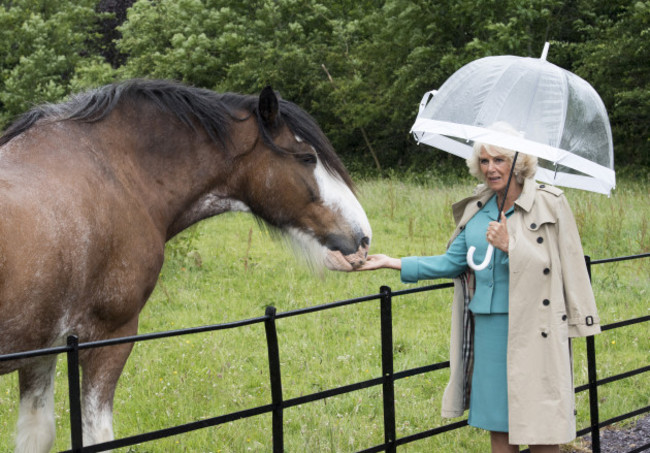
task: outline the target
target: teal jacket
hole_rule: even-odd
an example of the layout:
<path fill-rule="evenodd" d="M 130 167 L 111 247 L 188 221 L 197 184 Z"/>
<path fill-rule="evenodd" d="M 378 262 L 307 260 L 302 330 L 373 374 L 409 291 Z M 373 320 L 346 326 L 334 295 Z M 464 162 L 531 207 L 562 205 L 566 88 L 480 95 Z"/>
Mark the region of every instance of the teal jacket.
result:
<path fill-rule="evenodd" d="M 405 283 L 414 283 L 420 280 L 443 278 L 454 278 L 467 271 L 467 251 L 471 245 L 477 248 L 473 256 L 476 263 L 481 263 L 484 259 L 488 245 L 486 234 L 489 222 L 498 220 L 498 208 L 496 200 L 496 196 L 492 196 L 486 204 L 476 213 L 450 245 L 445 254 L 436 256 L 402 258 L 401 280 Z M 495 248 L 491 263 L 484 269 L 475 273 L 476 289 L 469 308 L 474 314 L 508 313 L 509 266 L 508 255 L 500 250 Z M 515 211 L 511 208 L 506 214 L 507 218 Z"/>

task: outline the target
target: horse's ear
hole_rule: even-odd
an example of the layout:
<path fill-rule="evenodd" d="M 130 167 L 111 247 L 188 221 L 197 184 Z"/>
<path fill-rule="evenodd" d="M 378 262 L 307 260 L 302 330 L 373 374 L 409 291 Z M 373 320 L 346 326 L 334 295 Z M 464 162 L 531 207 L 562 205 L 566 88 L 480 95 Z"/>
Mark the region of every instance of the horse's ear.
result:
<path fill-rule="evenodd" d="M 266 128 L 272 128 L 275 126 L 278 115 L 279 102 L 276 95 L 271 86 L 266 86 L 262 91 L 259 98 L 259 110 L 263 123 Z"/>

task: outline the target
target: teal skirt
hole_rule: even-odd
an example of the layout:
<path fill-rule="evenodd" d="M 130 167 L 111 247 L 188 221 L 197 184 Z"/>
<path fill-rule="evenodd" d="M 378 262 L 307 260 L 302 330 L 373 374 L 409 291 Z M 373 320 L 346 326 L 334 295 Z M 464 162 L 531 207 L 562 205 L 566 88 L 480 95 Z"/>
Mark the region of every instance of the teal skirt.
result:
<path fill-rule="evenodd" d="M 468 424 L 475 427 L 491 431 L 508 432 L 508 410 L 507 387 L 507 361 L 508 313 L 504 314 L 474 315 L 474 361 L 472 378 Z"/>

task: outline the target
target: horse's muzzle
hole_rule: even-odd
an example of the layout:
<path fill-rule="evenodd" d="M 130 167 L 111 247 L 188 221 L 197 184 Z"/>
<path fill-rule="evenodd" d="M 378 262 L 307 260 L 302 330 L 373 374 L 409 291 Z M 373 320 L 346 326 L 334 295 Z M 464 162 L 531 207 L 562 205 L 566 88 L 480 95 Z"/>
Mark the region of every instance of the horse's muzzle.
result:
<path fill-rule="evenodd" d="M 367 257 L 370 244 L 370 237 L 363 235 L 356 241 L 356 247 L 351 247 L 348 240 L 342 236 L 336 235 L 331 235 L 325 245 L 329 249 L 326 257 L 325 264 L 329 270 L 342 271 L 352 271 L 358 268 L 365 263 Z"/>

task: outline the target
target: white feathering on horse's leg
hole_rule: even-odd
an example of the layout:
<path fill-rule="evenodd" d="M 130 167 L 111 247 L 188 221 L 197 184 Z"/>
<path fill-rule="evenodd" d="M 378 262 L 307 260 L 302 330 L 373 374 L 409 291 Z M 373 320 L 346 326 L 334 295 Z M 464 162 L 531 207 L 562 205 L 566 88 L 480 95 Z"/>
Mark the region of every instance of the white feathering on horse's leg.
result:
<path fill-rule="evenodd" d="M 84 445 L 93 445 L 110 441 L 114 439 L 114 435 L 112 425 L 112 414 L 108 411 L 103 411 L 96 414 L 93 422 L 87 424 L 84 420 L 83 427 L 83 435 Z"/>
<path fill-rule="evenodd" d="M 16 453 L 46 453 L 50 451 L 54 442 L 55 438 L 54 401 L 53 390 L 53 382 L 39 394 L 31 393 L 25 396 L 21 396 L 16 438 Z"/>
<path fill-rule="evenodd" d="M 112 424 L 113 420 L 112 409 L 110 403 L 99 404 L 97 394 L 93 393 L 97 389 L 92 389 L 88 395 L 83 399 L 84 405 L 82 409 L 83 431 L 83 437 L 84 445 L 92 445 L 110 441 L 114 439 L 114 434 Z"/>

